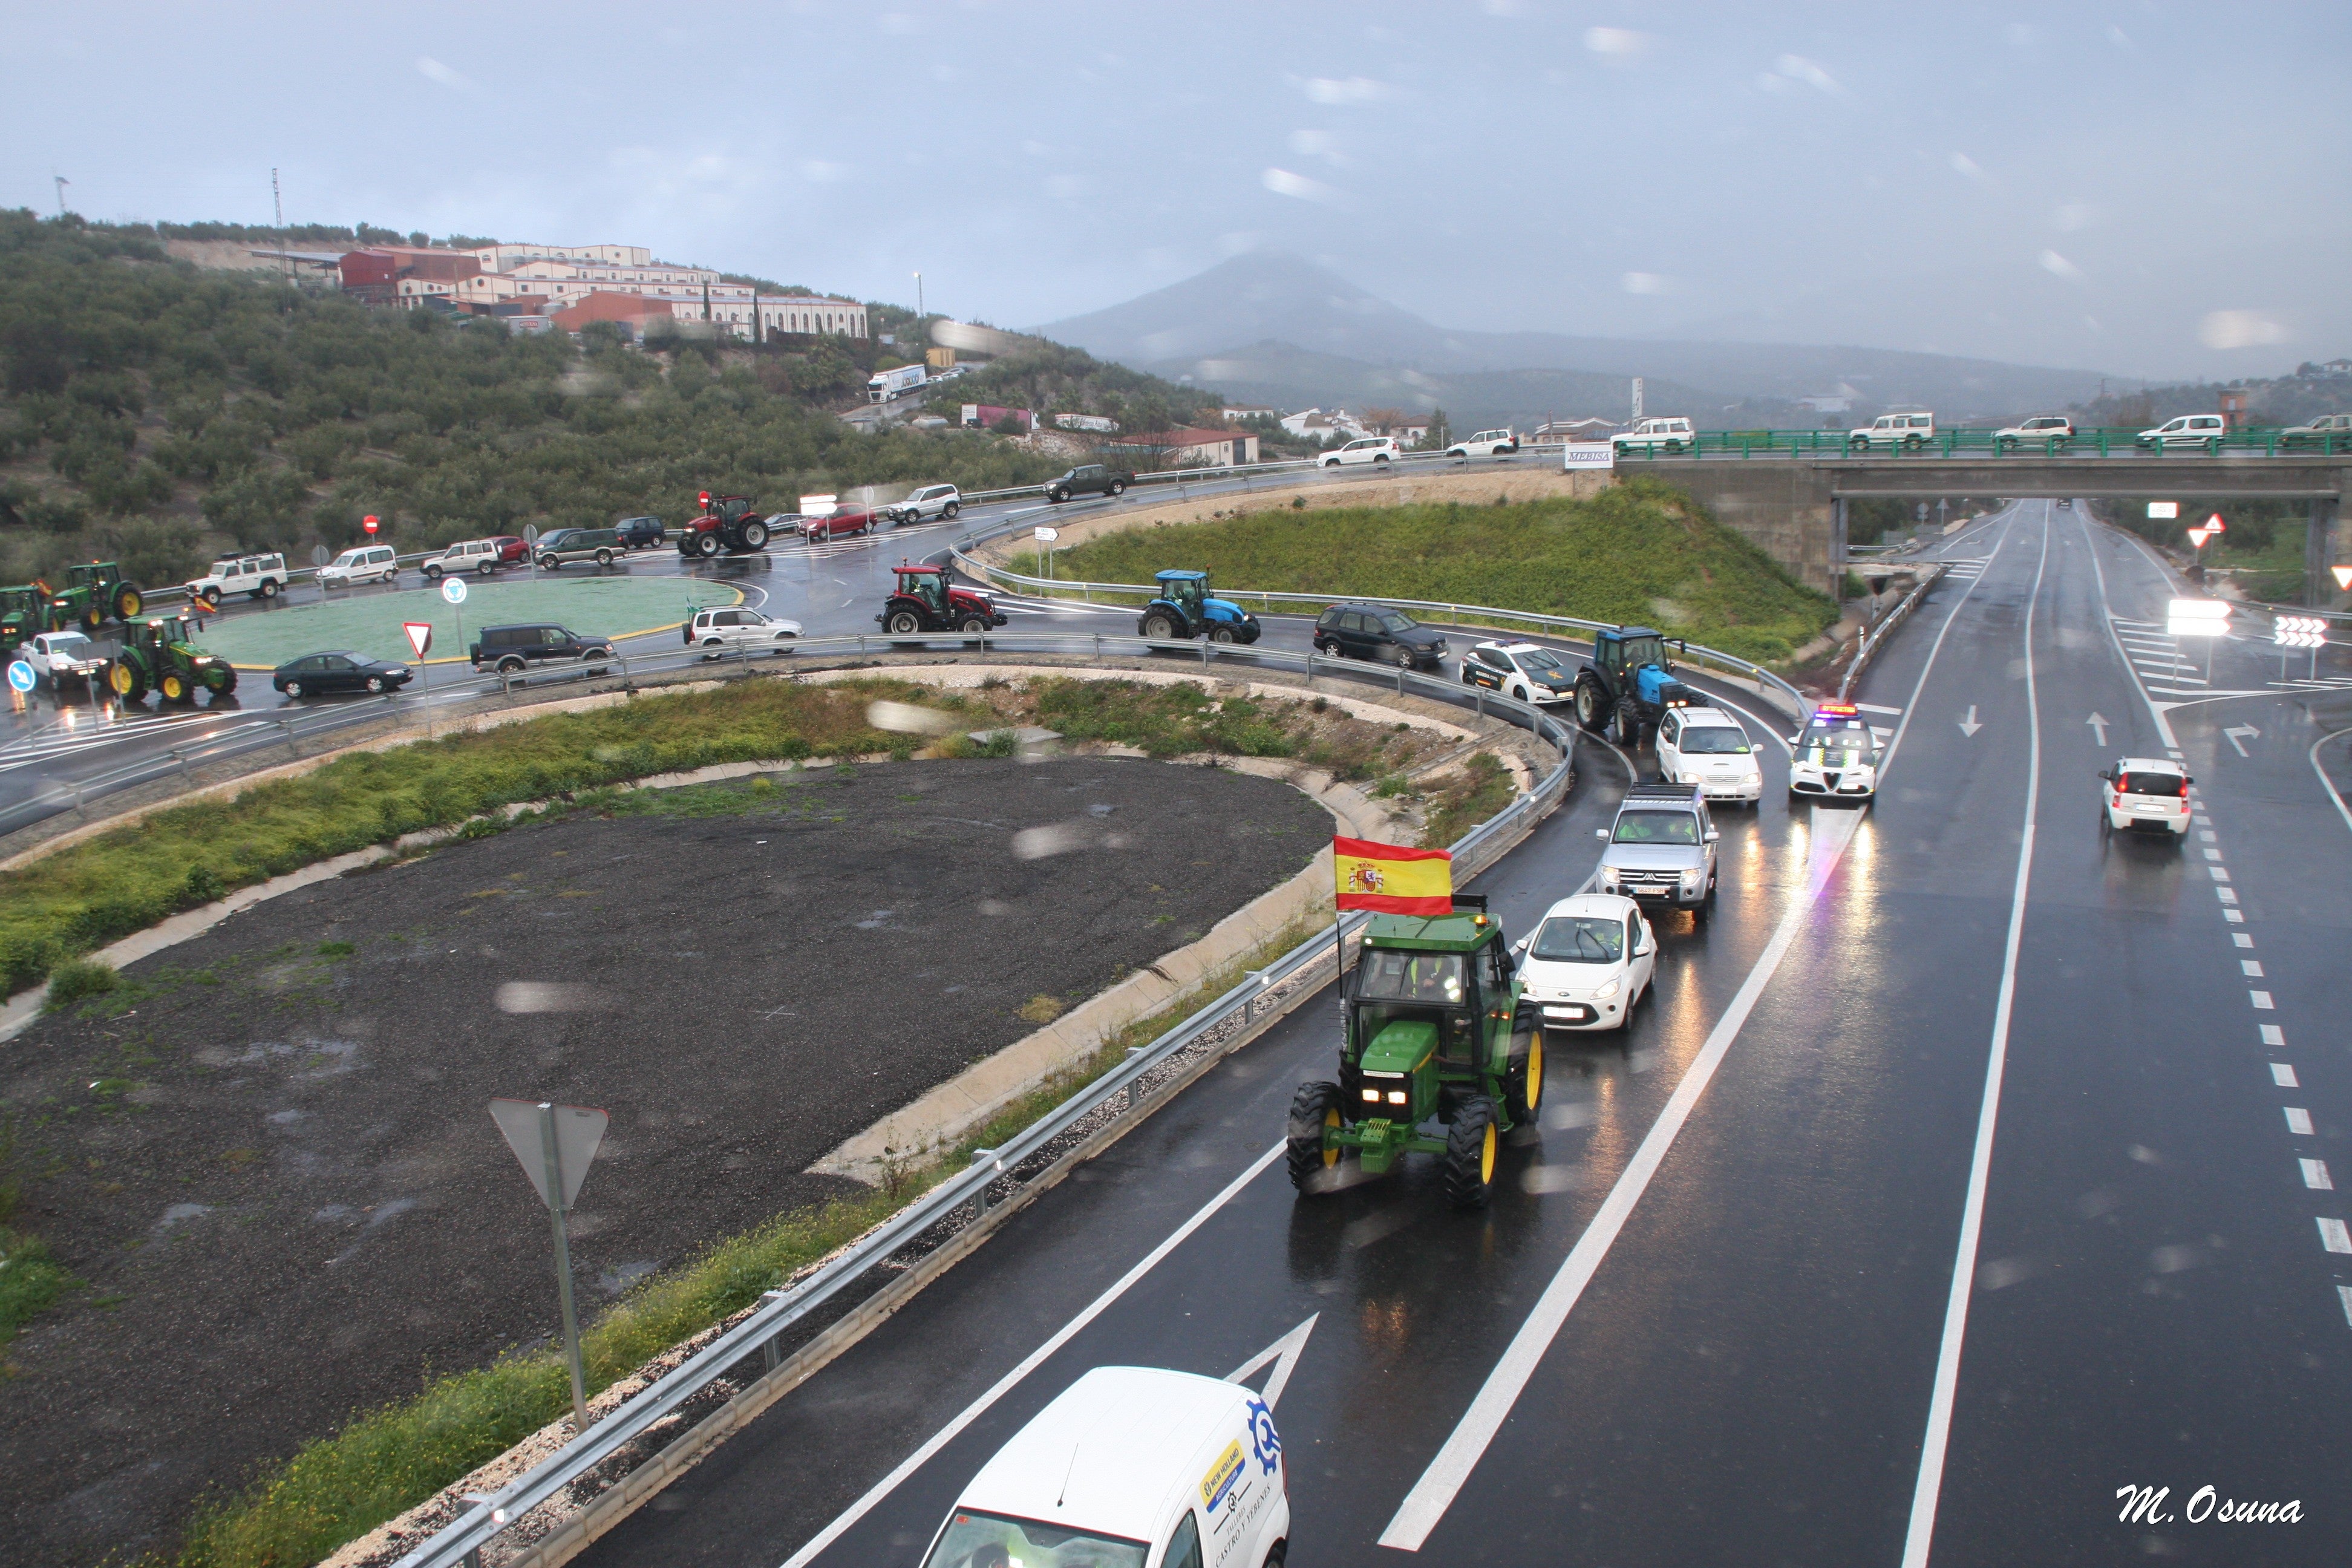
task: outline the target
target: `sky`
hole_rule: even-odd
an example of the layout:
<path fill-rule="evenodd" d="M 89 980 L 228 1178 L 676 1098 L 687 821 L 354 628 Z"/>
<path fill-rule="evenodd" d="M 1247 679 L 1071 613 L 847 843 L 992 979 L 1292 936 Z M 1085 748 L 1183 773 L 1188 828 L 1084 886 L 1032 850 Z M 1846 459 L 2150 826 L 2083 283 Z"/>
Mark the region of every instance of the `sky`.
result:
<path fill-rule="evenodd" d="M 0 204 L 54 212 L 58 174 L 69 206 L 91 218 L 268 222 L 274 166 L 290 222 L 352 223 L 563 244 L 603 242 L 875 300 L 928 307 L 1015 328 L 1103 308 L 1259 246 L 1306 254 L 1406 309 L 1453 328 L 1867 344 L 2168 379 L 2271 374 L 2352 352 L 2352 5 L 2124 3 L 2015 5 L 1419 4 L 774 3 L 275 5 L 79 3 L 15 8 L 0 68 Z"/>

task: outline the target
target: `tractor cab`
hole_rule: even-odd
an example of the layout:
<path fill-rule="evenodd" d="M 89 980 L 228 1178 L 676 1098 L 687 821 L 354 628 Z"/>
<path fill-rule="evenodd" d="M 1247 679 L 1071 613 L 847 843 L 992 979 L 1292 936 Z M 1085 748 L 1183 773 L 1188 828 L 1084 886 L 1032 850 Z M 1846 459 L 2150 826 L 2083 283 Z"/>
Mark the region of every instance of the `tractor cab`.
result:
<path fill-rule="evenodd" d="M 1203 608 L 1210 595 L 1207 574 L 1196 571 L 1163 571 L 1154 574 L 1162 598 L 1184 611 L 1189 619 L 1196 623 L 1203 618 Z"/>
<path fill-rule="evenodd" d="M 50 629 L 47 624 L 47 595 L 33 584 L 0 587 L 0 651 L 11 650 L 42 632 Z"/>
<path fill-rule="evenodd" d="M 1290 1174 L 1302 1192 L 1319 1191 L 1345 1152 L 1353 1151 L 1366 1174 L 1382 1173 L 1402 1153 L 1418 1151 L 1444 1156 L 1447 1194 L 1459 1207 L 1485 1203 L 1500 1134 L 1533 1118 L 1540 1103 L 1542 1075 L 1540 1032 L 1519 1013 L 1517 983 L 1504 931 L 1486 912 L 1484 899 L 1456 895 L 1451 913 L 1431 916 L 1374 914 L 1365 930 L 1358 964 L 1346 989 L 1339 1081 L 1303 1084 L 1293 1104 L 1289 1149 Z"/>
<path fill-rule="evenodd" d="M 739 523 L 754 509 L 754 498 L 744 496 L 720 496 L 709 492 L 701 492 L 697 496 L 705 515 L 717 519 L 723 527 Z"/>
<path fill-rule="evenodd" d="M 148 619 L 131 627 L 125 642 L 150 652 L 160 652 L 168 648 L 193 648 L 187 618 L 183 615 Z"/>
<path fill-rule="evenodd" d="M 1608 674 L 1621 680 L 1628 674 L 1654 665 L 1664 670 L 1669 669 L 1663 634 L 1650 628 L 1628 626 L 1597 634 L 1595 643 L 1595 663 Z"/>
<path fill-rule="evenodd" d="M 916 566 L 902 562 L 896 573 L 896 594 L 918 599 L 935 616 L 944 621 L 950 614 L 949 588 L 944 569 L 937 566 Z"/>

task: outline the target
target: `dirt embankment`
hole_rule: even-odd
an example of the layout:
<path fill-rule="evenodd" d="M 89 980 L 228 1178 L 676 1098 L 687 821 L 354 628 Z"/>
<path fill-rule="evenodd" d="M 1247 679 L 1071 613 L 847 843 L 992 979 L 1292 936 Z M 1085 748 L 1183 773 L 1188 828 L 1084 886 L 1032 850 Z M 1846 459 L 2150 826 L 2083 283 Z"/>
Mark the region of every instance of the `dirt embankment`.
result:
<path fill-rule="evenodd" d="M 644 814 L 530 826 L 276 899 L 129 973 L 127 989 L 43 1023 L 0 1051 L 0 1100 L 13 1120 L 21 1217 L 85 1284 L 19 1336 L 0 1389 L 0 1563 L 83 1563 L 170 1548 L 194 1501 L 364 1410 L 551 1333 L 556 1320 L 545 1218 L 485 1109 L 494 1095 L 605 1106 L 614 1120 L 572 1230 L 576 1285 L 590 1310 L 707 1243 L 852 1186 L 805 1171 L 836 1142 L 1173 947 L 1304 867 L 1330 833 L 1329 816 L 1284 783 L 1108 756 L 1036 762 L 941 761 L 841 768 L 682 792 Z"/>

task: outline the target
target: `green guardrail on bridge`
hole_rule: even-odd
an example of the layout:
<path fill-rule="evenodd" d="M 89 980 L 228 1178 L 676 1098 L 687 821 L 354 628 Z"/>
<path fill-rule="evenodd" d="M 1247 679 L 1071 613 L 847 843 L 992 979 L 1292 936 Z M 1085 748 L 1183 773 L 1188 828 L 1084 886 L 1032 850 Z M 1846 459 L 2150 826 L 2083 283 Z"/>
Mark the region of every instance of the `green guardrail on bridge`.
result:
<path fill-rule="evenodd" d="M 1859 437 L 1843 429 L 1782 430 L 1764 429 L 1696 431 L 1686 436 L 1639 437 L 1622 435 L 1612 437 L 1620 460 L 1783 456 L 1949 458 L 1969 456 L 2057 458 L 2255 453 L 2274 457 L 2352 455 L 2352 434 L 2331 432 L 2289 437 L 2282 426 L 2190 437 L 2167 437 L 2163 445 L 2143 440 L 2143 430 L 2133 428 L 2088 428 L 2065 437 L 2001 437 L 1995 429 L 1950 428 L 1884 439 Z"/>

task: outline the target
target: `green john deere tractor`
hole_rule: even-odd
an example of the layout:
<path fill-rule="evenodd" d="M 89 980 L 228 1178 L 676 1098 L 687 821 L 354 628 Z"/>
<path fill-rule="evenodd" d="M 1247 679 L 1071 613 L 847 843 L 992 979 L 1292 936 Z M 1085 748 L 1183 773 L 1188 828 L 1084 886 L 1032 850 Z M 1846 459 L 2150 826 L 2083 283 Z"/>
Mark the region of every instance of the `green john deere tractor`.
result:
<path fill-rule="evenodd" d="M 1339 1081 L 1306 1081 L 1295 1094 L 1288 1124 L 1287 1162 L 1292 1182 L 1303 1194 L 1332 1189 L 1340 1160 L 1352 1150 L 1366 1174 L 1381 1174 L 1406 1151 L 1441 1155 L 1446 1196 L 1456 1208 L 1481 1207 L 1490 1195 L 1501 1136 L 1537 1116 L 1543 1087 L 1542 1032 L 1519 1009 L 1519 986 L 1503 931 L 1486 913 L 1485 899 L 1456 895 L 1451 914 L 1425 917 L 1375 913 L 1365 931 L 1358 966 L 1346 985 Z"/>
<path fill-rule="evenodd" d="M 102 674 L 103 686 L 125 705 L 142 701 L 152 688 L 171 704 L 191 700 L 199 689 L 220 698 L 235 691 L 237 672 L 226 659 L 195 647 L 189 638 L 187 616 L 174 616 L 135 623 L 126 629 L 122 647 Z"/>
<path fill-rule="evenodd" d="M 143 596 L 138 587 L 124 580 L 118 563 L 94 562 L 68 566 L 68 584 L 63 589 L 50 589 L 44 582 L 34 584 L 47 595 L 50 605 L 50 625 L 44 629 L 64 629 L 77 624 L 86 632 L 95 633 L 109 618 L 131 626 L 143 608 Z"/>
<path fill-rule="evenodd" d="M 39 634 L 56 628 L 51 625 L 48 595 L 36 584 L 0 587 L 0 658 L 12 658 L 19 647 Z"/>

